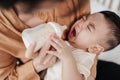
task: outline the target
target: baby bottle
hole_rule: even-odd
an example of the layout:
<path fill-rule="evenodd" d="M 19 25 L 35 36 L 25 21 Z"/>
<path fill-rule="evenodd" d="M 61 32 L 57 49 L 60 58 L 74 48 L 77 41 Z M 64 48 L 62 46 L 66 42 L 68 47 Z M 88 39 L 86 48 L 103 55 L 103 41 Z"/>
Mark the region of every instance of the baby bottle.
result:
<path fill-rule="evenodd" d="M 28 48 L 28 47 L 32 42 L 36 42 L 37 43 L 35 49 L 34 50 L 35 52 L 39 50 L 45 43 L 48 39 L 52 33 L 56 33 L 59 37 L 62 37 L 62 35 L 64 31 L 67 27 L 66 26 L 62 26 L 57 23 L 53 22 L 47 22 L 49 23 L 45 23 L 32 28 L 25 29 L 22 33 L 22 38 L 26 48 Z"/>

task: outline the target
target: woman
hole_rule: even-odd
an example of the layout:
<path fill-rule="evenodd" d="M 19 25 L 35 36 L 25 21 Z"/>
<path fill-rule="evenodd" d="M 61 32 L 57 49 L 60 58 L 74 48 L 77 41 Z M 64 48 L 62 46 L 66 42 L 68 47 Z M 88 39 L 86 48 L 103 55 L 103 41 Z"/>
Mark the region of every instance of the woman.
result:
<path fill-rule="evenodd" d="M 90 9 L 89 0 L 82 0 L 84 1 L 78 0 L 34 0 L 5 0 L 7 1 L 1 0 L 0 3 L 0 8 L 1 6 L 0 13 L 0 57 L 0 80 L 40 80 L 40 76 L 36 73 L 39 73 L 55 63 L 56 58 L 49 55 L 44 55 L 44 52 L 47 48 L 47 43 L 39 53 L 32 56 L 34 58 L 32 59 L 27 59 L 25 56 L 25 48 L 21 38 L 21 33 L 24 29 L 36 26 L 37 25 L 46 22 L 53 21 L 57 22 L 62 25 L 67 25 L 69 30 L 69 28 L 73 22 L 80 18 L 81 16 L 86 15 L 90 13 Z M 30 49 L 35 46 L 35 44 L 31 44 Z M 32 53 L 31 50 L 27 50 L 27 53 Z M 47 63 L 43 66 L 42 64 L 44 63 L 42 62 Z M 95 74 L 92 74 L 92 76 L 95 76 Z M 35 55 L 39 55 L 40 56 L 35 56 Z M 95 70 L 94 66 L 93 69 Z M 41 55 L 38 54 L 40 53 Z"/>

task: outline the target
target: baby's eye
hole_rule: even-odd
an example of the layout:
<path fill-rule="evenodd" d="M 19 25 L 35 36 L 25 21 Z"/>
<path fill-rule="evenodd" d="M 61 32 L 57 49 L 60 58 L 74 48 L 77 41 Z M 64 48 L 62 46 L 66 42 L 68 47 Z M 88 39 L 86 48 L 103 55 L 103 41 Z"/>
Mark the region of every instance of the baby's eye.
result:
<path fill-rule="evenodd" d="M 91 24 L 87 25 L 88 30 L 91 32 L 92 32 L 96 29 L 95 28 L 94 24 Z"/>
<path fill-rule="evenodd" d="M 88 27 L 87 25 L 87 29 L 91 32 L 92 31 L 89 25 Z"/>

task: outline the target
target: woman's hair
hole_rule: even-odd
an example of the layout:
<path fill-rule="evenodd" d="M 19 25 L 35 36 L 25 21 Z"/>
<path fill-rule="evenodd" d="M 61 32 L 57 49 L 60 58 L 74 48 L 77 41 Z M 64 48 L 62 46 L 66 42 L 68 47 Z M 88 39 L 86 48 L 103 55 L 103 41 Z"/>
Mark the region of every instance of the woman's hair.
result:
<path fill-rule="evenodd" d="M 16 4 L 19 0 L 0 0 L 0 8 L 6 8 L 6 9 L 11 7 Z"/>
<path fill-rule="evenodd" d="M 111 11 L 100 11 L 102 12 L 98 12 L 104 15 L 105 17 L 109 22 L 110 28 L 112 32 L 110 34 L 109 36 L 108 34 L 109 38 L 107 41 L 108 46 L 109 44 L 109 48 L 105 49 L 107 50 L 105 51 L 110 50 L 114 48 L 118 45 L 120 44 L 120 17 L 115 13 Z"/>
<path fill-rule="evenodd" d="M 65 0 L 0 0 L 0 8 L 8 9 L 12 7 L 17 3 L 21 2 L 21 3 L 25 4 L 25 5 L 27 9 L 26 11 L 30 12 L 31 11 L 35 9 L 36 8 L 38 4 L 42 4 L 42 3 L 47 1 L 56 3 L 57 2 L 63 2 Z"/>

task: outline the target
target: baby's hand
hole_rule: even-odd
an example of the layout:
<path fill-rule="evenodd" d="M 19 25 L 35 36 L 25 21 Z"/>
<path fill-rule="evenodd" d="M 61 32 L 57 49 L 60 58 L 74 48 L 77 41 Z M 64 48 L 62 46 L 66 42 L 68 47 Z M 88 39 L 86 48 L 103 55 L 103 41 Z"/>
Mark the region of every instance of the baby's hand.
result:
<path fill-rule="evenodd" d="M 51 45 L 57 50 L 53 51 L 50 51 L 52 50 L 47 51 L 47 53 L 53 55 L 57 57 L 61 60 L 64 61 L 73 59 L 71 47 L 70 49 L 70 46 L 69 46 L 60 38 L 56 35 L 52 35 L 51 38 L 50 45 Z"/>

